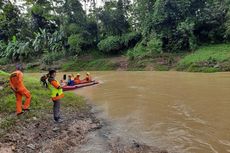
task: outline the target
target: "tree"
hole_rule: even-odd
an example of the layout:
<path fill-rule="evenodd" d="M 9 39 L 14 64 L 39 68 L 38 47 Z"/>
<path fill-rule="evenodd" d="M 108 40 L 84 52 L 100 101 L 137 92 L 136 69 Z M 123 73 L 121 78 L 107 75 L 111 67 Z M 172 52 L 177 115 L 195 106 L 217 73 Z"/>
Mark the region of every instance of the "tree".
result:
<path fill-rule="evenodd" d="M 30 12 L 31 13 L 32 21 L 32 29 L 36 32 L 38 32 L 40 28 L 41 29 L 45 29 L 49 30 L 52 34 L 57 28 L 57 22 L 58 22 L 56 17 L 55 16 L 54 12 L 54 8 L 52 8 L 52 3 L 50 1 L 46 0 L 36 0 L 38 1 L 33 2 L 35 1 L 29 2 L 33 5 Z"/>
<path fill-rule="evenodd" d="M 6 42 L 19 32 L 20 26 L 21 28 L 20 15 L 19 17 L 20 13 L 19 10 L 14 5 L 9 2 L 8 2 L 4 4 L 2 2 L 2 12 L 0 12 L 0 40 L 4 40 Z"/>
<path fill-rule="evenodd" d="M 121 35 L 128 32 L 129 28 L 129 24 L 125 16 L 125 14 L 122 0 L 120 0 L 116 3 L 112 2 L 106 2 L 103 11 L 102 9 L 99 15 L 99 19 L 102 21 L 103 25 L 103 30 L 106 35 Z"/>

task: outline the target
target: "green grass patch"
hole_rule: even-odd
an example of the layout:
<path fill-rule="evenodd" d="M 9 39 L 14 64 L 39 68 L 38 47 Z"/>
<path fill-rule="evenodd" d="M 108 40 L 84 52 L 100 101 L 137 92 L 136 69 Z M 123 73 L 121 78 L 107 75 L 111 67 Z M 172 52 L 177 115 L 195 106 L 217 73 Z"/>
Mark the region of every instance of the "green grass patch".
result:
<path fill-rule="evenodd" d="M 153 60 L 149 59 L 144 59 L 140 60 L 130 60 L 128 66 L 128 71 L 144 71 L 144 70 L 149 63 L 152 63 Z"/>
<path fill-rule="evenodd" d="M 169 71 L 170 69 L 170 67 L 166 65 L 162 65 L 156 64 L 154 68 L 155 68 L 156 71 Z"/>
<path fill-rule="evenodd" d="M 7 76 L 9 76 L 9 74 L 5 72 L 0 70 L 0 76 L 1 76 L 5 78 Z"/>
<path fill-rule="evenodd" d="M 227 65 L 223 66 L 222 63 L 223 63 L 230 60 L 230 44 L 220 44 L 216 45 L 213 45 L 203 46 L 193 53 L 189 55 L 188 55 L 181 60 L 179 62 L 177 66 L 177 70 L 184 70 L 198 72 L 203 72 L 201 71 L 208 72 L 213 72 L 225 70 L 229 65 Z"/>
<path fill-rule="evenodd" d="M 0 86 L 4 86 L 3 90 L 0 90 L 0 127 L 3 131 L 0 132 L 0 133 L 5 132 L 11 128 L 15 124 L 16 120 L 20 120 L 25 121 L 28 119 L 33 118 L 31 117 L 43 118 L 44 114 L 44 112 L 46 116 L 48 112 L 52 111 L 53 103 L 50 96 L 50 92 L 49 89 L 45 88 L 40 85 L 39 79 L 29 77 L 25 77 L 24 80 L 25 85 L 27 89 L 31 92 L 32 97 L 31 104 L 31 111 L 28 113 L 21 116 L 23 117 L 17 117 L 15 113 L 16 111 L 16 99 L 14 94 L 9 85 L 9 74 L 6 73 L 2 71 L 0 71 L 0 78 L 1 82 Z M 68 109 L 79 109 L 79 110 L 85 107 L 86 105 L 85 100 L 81 97 L 77 96 L 73 93 L 69 92 L 65 92 L 65 97 L 61 100 L 62 102 L 62 108 L 63 110 Z"/>
<path fill-rule="evenodd" d="M 115 70 L 116 66 L 114 63 L 110 62 L 110 60 L 108 59 L 96 59 L 94 60 L 89 60 L 91 61 L 86 60 L 86 61 L 81 60 L 77 60 L 67 61 L 63 64 L 61 69 L 64 71 L 86 71 L 84 70 L 91 71 L 100 71 Z"/>

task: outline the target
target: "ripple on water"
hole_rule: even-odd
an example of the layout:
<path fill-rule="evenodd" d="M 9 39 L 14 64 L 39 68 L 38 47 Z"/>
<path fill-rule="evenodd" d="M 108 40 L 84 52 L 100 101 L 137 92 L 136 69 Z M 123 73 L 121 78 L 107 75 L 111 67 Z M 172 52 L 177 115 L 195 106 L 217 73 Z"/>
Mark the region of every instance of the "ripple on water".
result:
<path fill-rule="evenodd" d="M 187 120 L 191 120 L 198 123 L 203 124 L 205 125 L 206 123 L 207 122 L 198 117 L 194 117 L 196 116 L 193 114 L 196 114 L 192 112 L 195 112 L 189 107 L 184 104 L 175 104 L 171 107 L 175 109 L 176 109 L 178 114 L 181 115 L 183 115 L 186 119 Z"/>

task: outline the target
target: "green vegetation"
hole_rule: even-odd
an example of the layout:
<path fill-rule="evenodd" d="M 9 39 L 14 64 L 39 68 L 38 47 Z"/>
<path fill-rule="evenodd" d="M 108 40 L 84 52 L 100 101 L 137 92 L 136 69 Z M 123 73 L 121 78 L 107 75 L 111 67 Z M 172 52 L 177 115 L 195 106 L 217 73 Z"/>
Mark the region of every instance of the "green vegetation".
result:
<path fill-rule="evenodd" d="M 77 65 L 80 65 L 80 69 L 90 68 L 90 70 L 107 70 L 113 67 L 109 64 L 99 69 L 92 64 L 109 63 L 95 58 L 88 65 L 80 58 L 84 55 L 94 55 L 96 51 L 103 56 L 119 56 L 127 53 L 131 64 L 138 61 L 140 63 L 145 62 L 146 59 L 151 60 L 168 53 L 173 55 L 177 53 L 187 54 L 193 52 L 198 49 L 205 52 L 204 54 L 214 53 L 208 52 L 198 47 L 210 44 L 221 44 L 230 42 L 230 0 L 188 0 L 184 1 L 178 0 L 172 0 L 168 1 L 162 0 L 140 0 L 132 1 L 128 0 L 106 1 L 99 8 L 95 0 L 86 2 L 77 0 L 36 0 L 38 1 L 25 0 L 23 5 L 25 8 L 17 6 L 15 2 L 0 0 L 0 65 L 18 62 L 25 63 L 38 62 L 42 65 L 56 65 L 56 61 L 72 58 L 78 59 Z M 227 70 L 226 65 L 220 68 L 216 67 L 212 68 L 208 67 L 208 71 Z M 197 69 L 197 62 L 188 68 L 182 68 L 179 66 L 178 70 L 191 69 Z M 67 67 L 69 65 L 76 65 L 68 63 L 63 66 L 65 70 L 75 70 Z M 169 69 L 157 63 L 157 67 L 164 70 Z M 200 59 L 200 56 L 193 56 L 194 62 Z M 82 8 L 87 8 L 86 5 L 91 8 L 85 10 Z M 93 54 L 90 50 L 94 50 Z"/>
<path fill-rule="evenodd" d="M 114 63 L 113 63 L 108 59 L 96 59 L 92 60 L 83 60 L 85 61 L 81 60 L 75 60 L 63 62 L 65 63 L 63 64 L 61 70 L 64 71 L 87 71 L 85 70 L 89 71 L 93 70 L 95 71 L 99 70 L 102 71 L 111 70 L 115 70 L 116 66 Z"/>
<path fill-rule="evenodd" d="M 150 70 L 163 71 L 167 71 L 175 68 L 175 67 L 179 60 L 183 58 L 186 55 L 183 53 L 170 53 L 152 54 L 150 53 L 151 56 L 141 56 L 141 55 L 137 58 L 135 58 L 129 61 L 128 68 L 128 70 L 145 70 L 152 71 Z"/>
<path fill-rule="evenodd" d="M 34 117 L 39 118 L 37 119 L 42 118 L 47 115 L 51 110 L 52 112 L 52 102 L 49 93 L 48 89 L 45 88 L 41 86 L 38 79 L 26 77 L 24 80 L 25 81 L 25 85 L 32 95 L 31 107 L 31 111 L 19 117 L 17 117 L 15 113 L 16 109 L 15 98 L 14 94 L 11 90 L 9 86 L 8 80 L 9 78 L 9 74 L 2 71 L 0 71 L 0 86 L 3 86 L 3 90 L 0 90 L 0 123 L 0 127 L 1 129 L 0 134 L 4 133 L 15 125 L 18 120 L 25 121 L 25 122 L 30 119 Z M 78 97 L 73 93 L 69 92 L 65 92 L 65 96 L 62 101 L 62 109 L 74 108 L 75 109 L 81 109 L 85 107 L 85 102 L 83 98 L 82 97 Z M 52 120 L 52 117 L 50 117 L 50 120 Z"/>
<path fill-rule="evenodd" d="M 230 70 L 229 65 L 230 67 L 230 44 L 221 44 L 219 45 L 211 45 L 200 47 L 198 50 L 182 59 L 178 64 L 177 67 L 178 70 L 183 70 L 197 72 L 209 72 L 224 71 L 228 71 Z"/>
<path fill-rule="evenodd" d="M 146 58 L 152 58 L 156 56 L 159 56 L 162 52 L 161 48 L 162 44 L 158 39 L 154 38 L 148 42 L 147 43 L 146 45 L 143 45 L 143 43 L 141 43 L 136 46 L 132 49 L 131 49 L 127 52 L 127 56 L 128 56 L 130 60 L 138 59 L 139 60 Z"/>
<path fill-rule="evenodd" d="M 134 33 L 130 33 L 120 36 L 110 36 L 105 39 L 100 41 L 98 44 L 98 49 L 107 54 L 118 54 L 127 49 L 136 45 L 137 42 L 141 39 L 141 35 L 133 32 Z"/>

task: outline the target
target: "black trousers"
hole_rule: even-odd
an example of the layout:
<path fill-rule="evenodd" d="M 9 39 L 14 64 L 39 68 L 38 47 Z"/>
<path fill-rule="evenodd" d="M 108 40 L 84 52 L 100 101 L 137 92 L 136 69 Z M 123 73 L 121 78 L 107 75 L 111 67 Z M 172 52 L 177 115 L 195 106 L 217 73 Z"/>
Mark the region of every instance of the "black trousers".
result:
<path fill-rule="evenodd" d="M 60 119 L 60 107 L 61 101 L 59 100 L 55 100 L 57 101 L 53 101 L 53 110 L 54 120 L 56 121 Z"/>

